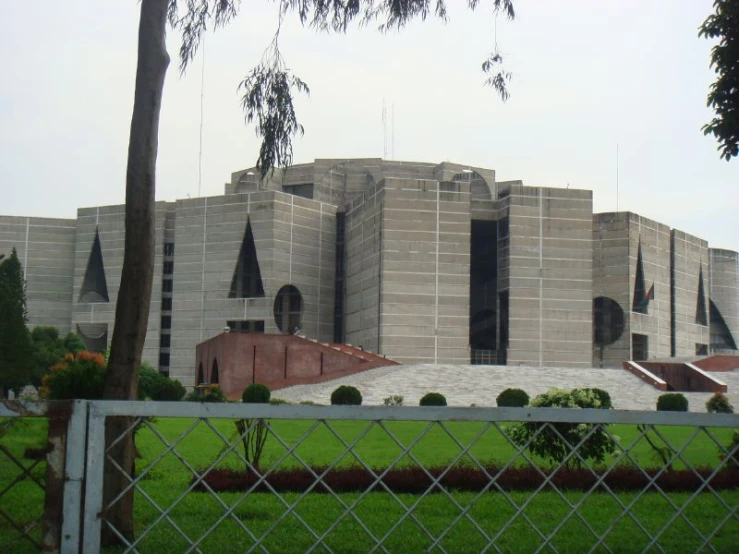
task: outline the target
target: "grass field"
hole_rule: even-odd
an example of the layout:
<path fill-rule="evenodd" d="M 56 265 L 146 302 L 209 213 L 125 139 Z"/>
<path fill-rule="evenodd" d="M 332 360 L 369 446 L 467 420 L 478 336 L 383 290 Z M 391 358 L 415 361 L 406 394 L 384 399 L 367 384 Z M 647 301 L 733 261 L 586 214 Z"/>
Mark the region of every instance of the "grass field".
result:
<path fill-rule="evenodd" d="M 433 542 L 416 521 L 437 537 L 461 514 L 456 501 L 487 535 L 496 537 L 495 545 L 504 552 L 532 552 L 543 542 L 534 525 L 545 535 L 558 528 L 552 543 L 558 552 L 588 552 L 597 540 L 593 535 L 614 526 L 604 541 L 612 552 L 639 552 L 650 544 L 640 525 L 652 534 L 664 530 L 658 542 L 666 552 L 694 552 L 702 545 L 691 524 L 705 535 L 720 527 L 710 544 L 718 552 L 735 552 L 739 539 L 739 520 L 727 510 L 739 506 L 739 490 L 722 491 L 718 496 L 711 494 L 670 493 L 666 498 L 657 492 L 618 494 L 617 499 L 608 494 L 568 492 L 562 496 L 550 490 L 534 495 L 529 491 L 509 493 L 509 499 L 499 492 L 467 493 L 392 496 L 385 493 L 327 495 L 318 493 L 281 495 L 222 493 L 216 498 L 206 493 L 185 493 L 193 475 L 173 453 L 166 454 L 152 469 L 146 469 L 166 448 L 150 429 L 141 429 L 136 438 L 141 457 L 137 462 L 137 472 L 146 472 L 140 486 L 153 501 L 164 509 L 184 495 L 183 499 L 168 516 L 195 541 L 216 524 L 227 508 L 236 505 L 232 513 L 199 546 L 203 552 L 245 552 L 253 542 L 241 525 L 258 537 L 272 529 L 263 544 L 271 552 L 304 552 L 317 540 L 294 515 L 284 516 L 287 506 L 297 502 L 295 513 L 319 535 L 327 532 L 348 506 L 357 503 L 353 512 L 376 537 L 387 537 L 383 544 L 391 552 L 426 552 Z M 172 444 L 187 429 L 195 427 L 176 447 L 178 455 L 195 469 L 205 468 L 223 452 L 224 442 L 203 422 L 184 419 L 157 419 L 152 425 Z M 310 432 L 312 421 L 272 421 L 271 428 L 289 446 L 308 434 L 295 453 L 312 466 L 328 466 L 339 459 L 345 446 L 328 428 L 320 425 Z M 436 424 L 410 451 L 426 467 L 448 465 L 460 454 L 460 445 L 468 446 L 483 429 L 483 423 L 452 422 L 445 425 L 451 436 Z M 369 466 L 382 469 L 395 461 L 403 451 L 381 427 L 374 426 L 359 440 L 353 450 Z M 324 540 L 333 552 L 366 552 L 375 542 L 351 515 L 344 515 Z M 2 499 L 2 508 L 24 523 L 41 510 L 44 495 L 36 484 L 27 480 L 14 486 Z M 497 429 L 489 428 L 476 440 L 469 453 L 482 462 L 507 463 L 516 452 Z M 470 521 L 463 516 L 440 541 L 447 552 L 478 552 L 488 543 Z M 12 427 L 0 442 L 18 457 L 25 447 L 44 443 L 45 421 L 26 420 Z M 188 545 L 165 519 L 144 536 L 138 548 L 143 552 L 180 552 Z M 637 428 L 617 425 L 610 428 L 641 466 L 657 466 L 653 451 L 643 439 L 635 442 Z M 702 433 L 687 446 L 682 456 L 692 466 L 714 466 L 718 461 L 716 444 Z M 385 424 L 403 446 L 412 443 L 429 424 L 414 422 L 390 422 Z M 160 512 L 141 494 L 136 495 L 136 521 L 140 536 L 156 519 Z M 331 427 L 344 442 L 351 443 L 364 432 L 367 422 L 332 422 Z M 268 469 L 286 455 L 286 448 L 272 435 L 268 438 L 261 466 Z M 679 449 L 694 433 L 693 428 L 659 427 L 672 446 Z M 17 545 L 8 549 L 8 539 L 15 533 L 6 521 L 0 521 L 0 552 L 28 552 Z M 18 472 L 7 459 L 0 459 L 0 491 Z M 235 427 L 231 421 L 215 420 L 210 423 L 226 438 L 234 437 Z M 218 467 L 244 467 L 235 454 L 229 454 Z M 731 429 L 716 429 L 711 432 L 724 446 L 729 440 Z M 337 462 L 340 468 L 359 463 L 348 453 Z M 278 467 L 297 467 L 301 463 L 289 455 Z M 690 523 L 675 514 L 675 508 L 688 503 L 684 511 Z M 415 506 L 411 515 L 394 527 L 405 513 L 405 507 Z M 573 516 L 568 503 L 583 503 Z M 632 505 L 631 515 L 624 515 L 620 505 Z M 43 462 L 32 471 L 43 479 Z M 399 461 L 402 466 L 416 463 L 406 456 Z M 526 465 L 526 460 L 519 458 L 513 463 Z"/>

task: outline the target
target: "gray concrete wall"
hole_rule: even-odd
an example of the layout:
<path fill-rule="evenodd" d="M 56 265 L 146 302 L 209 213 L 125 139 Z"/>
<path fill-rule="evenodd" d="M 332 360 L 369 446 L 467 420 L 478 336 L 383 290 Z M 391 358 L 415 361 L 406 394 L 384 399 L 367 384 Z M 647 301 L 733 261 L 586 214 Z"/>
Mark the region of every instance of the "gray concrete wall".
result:
<path fill-rule="evenodd" d="M 710 249 L 710 299 L 714 302 L 735 342 L 739 342 L 739 252 L 721 249 Z M 712 338 L 711 343 L 717 342 Z"/>
<path fill-rule="evenodd" d="M 73 309 L 72 316 L 73 331 L 92 337 L 106 328 L 107 331 L 107 346 L 111 343 L 125 247 L 124 205 L 79 209 L 76 224 L 76 237 L 74 253 L 74 276 L 72 294 Z M 147 329 L 147 335 L 141 359 L 148 362 L 155 368 L 159 367 L 163 256 L 166 206 L 166 202 L 157 202 L 155 209 L 155 260 L 149 322 Z M 109 301 L 90 301 L 81 297 L 80 293 L 97 230 L 99 236 Z"/>
<path fill-rule="evenodd" d="M 72 275 L 75 262 L 74 253 L 76 227 L 74 219 L 65 219 L 0 216 L 0 253 L 9 255 L 14 246 L 24 270 L 29 326 L 53 326 L 58 328 L 61 334 L 65 334 L 73 330 L 71 325 L 72 303 Z"/>
<path fill-rule="evenodd" d="M 508 262 L 499 267 L 499 290 L 507 285 L 509 292 L 509 341 L 507 359 L 509 365 L 562 366 L 590 366 L 592 362 L 592 197 L 591 191 L 527 187 L 512 185 L 506 198 L 509 233 L 508 245 L 503 241 L 498 243 L 502 256 Z"/>
<path fill-rule="evenodd" d="M 292 284 L 300 290 L 303 302 L 301 335 L 324 341 L 331 340 L 333 332 L 333 299 L 335 220 L 335 207 L 277 192 L 261 192 L 177 201 L 175 228 L 176 261 L 174 277 L 171 361 L 170 374 L 190 386 L 195 378 L 193 365 L 195 345 L 222 332 L 228 321 L 264 321 L 265 333 L 279 332 L 274 319 L 274 299 L 282 285 Z M 265 294 L 265 298 L 228 298 L 248 220 L 251 224 Z"/>
<path fill-rule="evenodd" d="M 404 363 L 469 363 L 470 203 L 469 183 L 390 178 L 384 181 L 385 191 L 382 218 L 381 305 L 381 352 L 394 360 Z"/>
<path fill-rule="evenodd" d="M 699 276 L 702 271 L 704 296 L 704 306 L 708 311 L 709 301 L 710 275 L 709 254 L 708 245 L 706 241 L 678 230 L 672 230 L 672 252 L 673 292 L 675 296 L 674 309 L 675 341 L 673 355 L 680 357 L 696 355 L 696 345 L 700 344 L 708 346 L 710 342 L 710 331 L 706 320 L 705 324 L 699 324 L 696 315 L 698 300 Z"/>

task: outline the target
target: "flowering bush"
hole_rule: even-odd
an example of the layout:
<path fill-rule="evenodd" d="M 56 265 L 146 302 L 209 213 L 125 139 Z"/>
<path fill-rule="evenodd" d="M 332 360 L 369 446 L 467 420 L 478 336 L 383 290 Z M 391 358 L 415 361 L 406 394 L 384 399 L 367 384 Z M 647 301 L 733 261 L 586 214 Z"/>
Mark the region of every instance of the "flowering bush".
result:
<path fill-rule="evenodd" d="M 41 380 L 40 397 L 50 400 L 75 399 L 100 399 L 103 395 L 106 366 L 104 358 L 101 354 L 83 350 L 76 353 L 67 353 L 59 363 L 53 365 L 50 370 Z"/>
<path fill-rule="evenodd" d="M 602 464 L 607 455 L 613 454 L 616 450 L 616 439 L 606 432 L 606 425 L 579 423 L 555 423 L 525 422 L 515 425 L 509 432 L 511 438 L 517 445 L 526 447 L 531 453 L 571 468 L 583 466 L 584 462 L 591 459 Z M 534 398 L 529 407 L 546 408 L 570 408 L 611 409 L 610 399 L 604 390 L 583 388 L 569 391 L 555 388 Z"/>

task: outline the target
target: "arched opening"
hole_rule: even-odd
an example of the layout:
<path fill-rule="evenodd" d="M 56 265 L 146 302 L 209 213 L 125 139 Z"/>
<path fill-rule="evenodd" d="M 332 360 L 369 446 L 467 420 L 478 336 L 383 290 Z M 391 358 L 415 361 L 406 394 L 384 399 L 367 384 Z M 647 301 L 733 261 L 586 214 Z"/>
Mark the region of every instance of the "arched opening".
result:
<path fill-rule="evenodd" d="M 283 332 L 294 334 L 301 328 L 302 300 L 302 296 L 299 290 L 293 285 L 285 285 L 277 293 L 274 304 L 274 315 L 276 326 Z"/>
<path fill-rule="evenodd" d="M 217 359 L 214 359 L 213 362 L 211 373 L 210 384 L 219 384 L 219 370 L 218 366 Z"/>
<path fill-rule="evenodd" d="M 199 385 L 204 383 L 204 375 L 202 361 L 199 365 L 197 377 L 196 381 L 196 385 Z"/>
<path fill-rule="evenodd" d="M 464 182 L 469 183 L 471 197 L 476 200 L 492 200 L 492 194 L 489 186 L 486 180 L 478 173 L 472 170 L 466 170 L 462 172 L 454 175 L 451 180 L 453 182 Z"/>

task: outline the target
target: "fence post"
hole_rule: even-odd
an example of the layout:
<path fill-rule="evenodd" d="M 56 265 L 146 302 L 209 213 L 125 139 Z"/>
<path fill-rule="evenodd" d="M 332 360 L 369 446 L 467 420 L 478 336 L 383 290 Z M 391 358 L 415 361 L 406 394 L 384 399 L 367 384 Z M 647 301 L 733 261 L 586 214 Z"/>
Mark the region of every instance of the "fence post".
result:
<path fill-rule="evenodd" d="M 105 456 L 105 416 L 99 412 L 94 403 L 90 403 L 88 407 L 87 428 L 87 449 L 84 510 L 83 531 L 82 537 L 83 543 L 82 553 L 87 554 L 96 554 L 100 552 L 103 502 L 103 483 Z"/>
<path fill-rule="evenodd" d="M 83 496 L 87 431 L 87 400 L 76 400 L 73 405 L 67 433 L 67 443 L 65 469 L 64 500 L 65 509 L 62 520 L 61 554 L 78 554 L 80 549 L 82 528 L 81 520 L 83 505 Z"/>
<path fill-rule="evenodd" d="M 73 401 L 56 401 L 49 403 L 47 414 L 48 419 L 47 458 L 44 510 L 42 528 L 42 544 L 43 552 L 59 552 L 61 544 L 61 533 L 64 505 L 65 463 L 67 447 L 67 432 L 73 407 Z"/>

